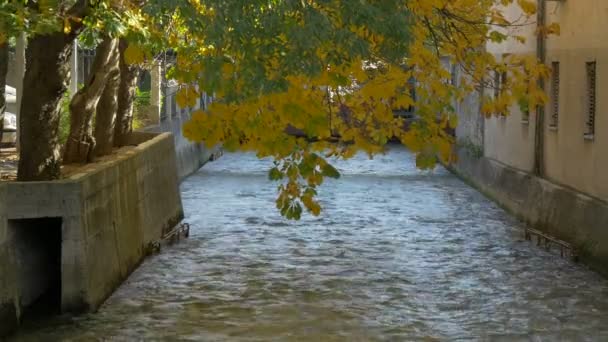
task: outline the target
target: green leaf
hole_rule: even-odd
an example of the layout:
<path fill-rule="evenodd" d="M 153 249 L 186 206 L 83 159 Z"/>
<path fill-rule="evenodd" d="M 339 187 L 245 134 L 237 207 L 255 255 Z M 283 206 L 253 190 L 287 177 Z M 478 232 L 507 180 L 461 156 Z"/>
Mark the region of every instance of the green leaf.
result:
<path fill-rule="evenodd" d="M 340 178 L 340 174 L 338 170 L 331 165 L 327 163 L 326 163 L 321 167 L 322 175 L 324 176 L 336 179 Z"/>
<path fill-rule="evenodd" d="M 437 161 L 435 155 L 430 153 L 426 153 L 422 152 L 424 153 L 419 153 L 416 157 L 416 166 L 421 169 L 431 169 L 435 167 Z"/>
<path fill-rule="evenodd" d="M 301 161 L 298 166 L 300 174 L 303 177 L 307 177 L 314 169 L 315 164 L 312 164 L 310 159 L 305 159 Z"/>
<path fill-rule="evenodd" d="M 284 175 L 283 174 L 277 167 L 273 167 L 275 168 L 270 169 L 268 176 L 269 180 L 275 181 L 280 180 L 282 179 Z"/>

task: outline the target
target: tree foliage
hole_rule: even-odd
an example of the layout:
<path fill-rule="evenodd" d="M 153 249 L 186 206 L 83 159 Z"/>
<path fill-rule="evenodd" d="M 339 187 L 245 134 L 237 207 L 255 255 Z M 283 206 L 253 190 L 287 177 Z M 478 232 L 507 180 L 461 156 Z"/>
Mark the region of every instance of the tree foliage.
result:
<path fill-rule="evenodd" d="M 197 111 L 184 127 L 184 134 L 192 140 L 204 141 L 209 147 L 221 142 L 226 150 L 254 150 L 260 157 L 273 156 L 276 165 L 270 172 L 269 177 L 280 182 L 277 206 L 287 218 L 299 218 L 303 207 L 316 216 L 320 210 L 315 194 L 324 177 L 338 176 L 328 162 L 329 158 L 348 158 L 361 150 L 372 156 L 383 151 L 388 140 L 394 136 L 417 154 L 416 162 L 421 169 L 434 168 L 438 156 L 445 163 L 453 160 L 452 148 L 453 138 L 447 132 L 458 124 L 453 105 L 472 92 L 485 88 L 494 89 L 483 97 L 483 112 L 487 115 L 508 113 L 514 103 L 519 103 L 525 111 L 547 100 L 537 81 L 550 71 L 533 55 L 496 56 L 484 49 L 489 42 L 501 43 L 511 39 L 524 43 L 525 38 L 516 34 L 512 27 L 530 25 L 537 6 L 530 0 L 429 0 L 344 2 L 335 0 L 317 1 L 218 1 L 190 0 L 181 4 L 171 17 L 170 44 L 178 53 L 178 62 L 170 75 L 182 83 L 178 99 L 181 107 L 193 106 L 201 91 L 216 94 L 221 100 L 213 103 L 207 112 Z M 405 129 L 403 119 L 393 116 L 393 109 L 414 106 L 419 119 Z M 523 15 L 515 21 L 507 19 L 504 8 L 516 5 Z M 446 63 L 458 66 L 465 74 L 454 81 Z M 416 97 L 408 87 L 413 78 Z M 501 75 L 500 83 L 493 83 L 495 74 Z M 555 31 L 554 23 L 549 29 Z"/>
<path fill-rule="evenodd" d="M 97 0 L 84 17 L 62 16 L 56 0 L 19 0 L 10 3 L 55 4 L 56 23 L 67 33 L 72 23 L 82 21 L 91 37 L 101 34 L 128 40 L 130 45 L 122 52 L 127 63 L 144 64 L 162 52 L 171 51 L 178 58 L 167 75 L 181 83 L 177 97 L 180 107 L 193 107 L 203 91 L 218 98 L 207 111 L 196 111 L 182 129 L 188 138 L 212 146 L 221 143 L 225 149 L 254 151 L 261 157 L 273 156 L 275 163 L 268 177 L 279 182 L 277 206 L 283 215 L 297 220 L 305 209 L 314 215 L 321 213 L 315 191 L 326 177 L 337 178 L 340 174 L 330 163 L 333 158 L 349 158 L 360 150 L 372 155 L 382 153 L 388 140 L 395 137 L 417 154 L 416 163 L 422 169 L 434 167 L 437 159 L 452 162 L 453 137 L 447 132 L 458 124 L 453 105 L 472 92 L 487 88 L 494 90 L 484 94 L 482 109 L 486 115 L 507 114 L 515 103 L 525 110 L 531 110 L 547 99 L 537 82 L 550 72 L 534 55 L 494 55 L 485 49 L 489 42 L 526 41 L 512 28 L 532 25 L 537 4 L 531 0 L 380 0 L 358 1 L 318 0 Z M 416 107 L 417 121 L 410 123 L 393 115 L 393 109 Z M 518 6 L 523 16 L 514 20 L 504 15 L 507 6 Z M 21 25 L 19 19 L 5 19 L 7 10 L 0 6 L 0 23 L 10 22 L 13 28 Z M 557 24 L 537 29 L 538 34 L 560 33 Z M 446 65 L 457 65 L 464 75 L 455 80 Z M 18 17 L 32 17 L 24 5 Z"/>

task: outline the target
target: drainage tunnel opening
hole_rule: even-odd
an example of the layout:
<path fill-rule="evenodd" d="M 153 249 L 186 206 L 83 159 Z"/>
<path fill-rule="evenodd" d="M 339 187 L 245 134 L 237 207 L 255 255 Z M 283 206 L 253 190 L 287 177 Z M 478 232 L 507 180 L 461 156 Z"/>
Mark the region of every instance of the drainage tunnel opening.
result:
<path fill-rule="evenodd" d="M 19 300 L 24 319 L 46 316 L 60 313 L 61 309 L 61 252 L 62 238 L 61 234 L 62 222 L 61 217 L 48 217 L 44 218 L 9 220 L 9 227 L 13 231 L 18 268 Z"/>

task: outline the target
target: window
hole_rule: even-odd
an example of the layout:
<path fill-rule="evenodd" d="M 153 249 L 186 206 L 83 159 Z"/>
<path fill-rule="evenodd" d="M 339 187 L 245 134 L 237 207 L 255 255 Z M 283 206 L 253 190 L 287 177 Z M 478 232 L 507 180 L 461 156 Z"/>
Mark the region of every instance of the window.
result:
<path fill-rule="evenodd" d="M 494 99 L 497 99 L 504 90 L 505 86 L 507 82 L 507 73 L 496 70 L 494 73 Z M 506 114 L 503 112 L 499 112 L 501 113 L 497 113 L 502 117 L 506 117 Z"/>
<path fill-rule="evenodd" d="M 452 64 L 451 69 L 451 85 L 456 87 L 459 85 L 458 78 L 458 65 L 456 64 Z"/>
<path fill-rule="evenodd" d="M 595 125 L 596 103 L 596 62 L 595 61 L 586 63 L 586 68 L 587 84 L 586 88 L 587 92 L 587 102 L 586 106 L 587 114 L 586 129 L 585 137 L 592 139 L 595 132 Z"/>
<path fill-rule="evenodd" d="M 495 71 L 494 74 L 494 98 L 496 99 L 500 95 L 501 81 L 501 74 L 499 71 Z"/>
<path fill-rule="evenodd" d="M 557 128 L 559 119 L 559 98 L 560 76 L 560 63 L 556 61 L 557 62 L 552 62 L 551 90 L 551 109 L 550 128 Z"/>
<path fill-rule="evenodd" d="M 171 96 L 170 105 L 171 103 L 170 110 L 170 117 L 175 117 L 177 113 L 177 107 L 175 95 L 173 93 L 173 96 Z"/>
<path fill-rule="evenodd" d="M 507 82 L 507 72 L 503 72 L 501 73 L 500 86 L 500 91 L 501 93 L 505 91 L 505 89 Z M 506 117 L 506 113 L 502 112 L 499 114 L 503 117 Z"/>
<path fill-rule="evenodd" d="M 527 124 L 529 123 L 530 113 L 531 109 L 528 107 L 522 111 L 522 118 L 521 120 L 523 124 Z"/>
<path fill-rule="evenodd" d="M 521 99 L 519 103 L 519 107 L 521 114 L 521 123 L 524 124 L 529 124 L 530 113 L 536 109 L 534 108 L 530 108 L 530 103 L 529 99 Z M 525 74 L 525 78 L 524 78 L 526 82 L 530 82 L 531 77 L 528 69 L 524 67 L 523 66 L 521 71 L 524 76 Z"/>
<path fill-rule="evenodd" d="M 208 109 L 206 107 L 205 98 L 205 94 L 206 93 L 202 92 L 199 99 L 199 108 L 203 110 L 204 110 Z"/>

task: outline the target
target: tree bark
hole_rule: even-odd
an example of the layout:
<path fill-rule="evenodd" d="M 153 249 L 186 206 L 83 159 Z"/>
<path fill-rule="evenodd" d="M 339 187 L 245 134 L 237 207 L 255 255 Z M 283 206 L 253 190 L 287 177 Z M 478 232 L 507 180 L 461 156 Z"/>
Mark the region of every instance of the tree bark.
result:
<path fill-rule="evenodd" d="M 64 153 L 64 164 L 73 163 L 84 163 L 92 161 L 95 142 L 93 135 L 92 119 L 96 108 L 104 90 L 107 81 L 110 74 L 116 68 L 118 55 L 117 50 L 118 40 L 107 37 L 97 46 L 95 59 L 92 68 L 92 72 L 84 86 L 74 96 L 70 104 L 70 133 L 67 140 Z"/>
<path fill-rule="evenodd" d="M 118 67 L 118 59 L 116 59 L 116 66 L 109 75 L 107 82 L 96 109 L 94 138 L 96 142 L 94 153 L 95 156 L 101 156 L 110 154 L 112 152 L 113 144 L 113 138 L 115 123 L 116 112 L 118 107 L 118 98 L 117 98 L 120 81 L 120 73 Z"/>
<path fill-rule="evenodd" d="M 19 117 L 20 141 L 18 173 L 17 177 L 18 181 L 38 181 L 59 179 L 61 160 L 59 135 L 60 101 L 67 88 L 67 83 L 70 74 L 69 61 L 72 51 L 72 42 L 82 30 L 82 20 L 77 21 L 71 20 L 71 33 L 58 32 L 42 35 L 35 35 L 29 39 L 26 51 L 26 69 L 23 81 L 23 91 Z M 89 9 L 87 0 L 78 0 L 67 12 L 65 17 L 76 18 L 85 18 Z M 36 2 L 30 2 L 31 6 L 36 6 Z"/>
<path fill-rule="evenodd" d="M 59 178 L 61 161 L 60 154 L 60 143 L 58 137 L 60 110 L 59 106 L 62 95 L 67 89 L 67 81 L 70 72 L 69 65 L 69 58 L 71 54 L 71 40 L 62 33 L 54 33 L 49 35 L 40 35 L 29 39 L 26 51 L 26 70 L 23 81 L 23 94 L 19 118 L 21 132 L 20 139 L 20 154 L 18 170 L 18 180 L 23 181 L 50 180 Z"/>
<path fill-rule="evenodd" d="M 133 106 L 136 93 L 137 79 L 139 75 L 139 67 L 135 65 L 131 65 L 127 64 L 124 58 L 124 52 L 128 46 L 128 42 L 124 39 L 120 39 L 119 47 L 120 53 L 120 58 L 119 62 L 120 66 L 120 84 L 118 92 L 118 107 L 116 117 L 116 122 L 114 134 L 114 143 L 116 147 L 124 146 L 127 142 L 127 137 L 132 130 L 133 114 Z"/>
<path fill-rule="evenodd" d="M 5 89 L 6 83 L 6 76 L 8 71 L 8 67 L 9 49 L 8 42 L 3 42 L 5 43 L 0 44 L 0 143 L 3 137 L 3 133 L 4 115 L 6 107 Z"/>

